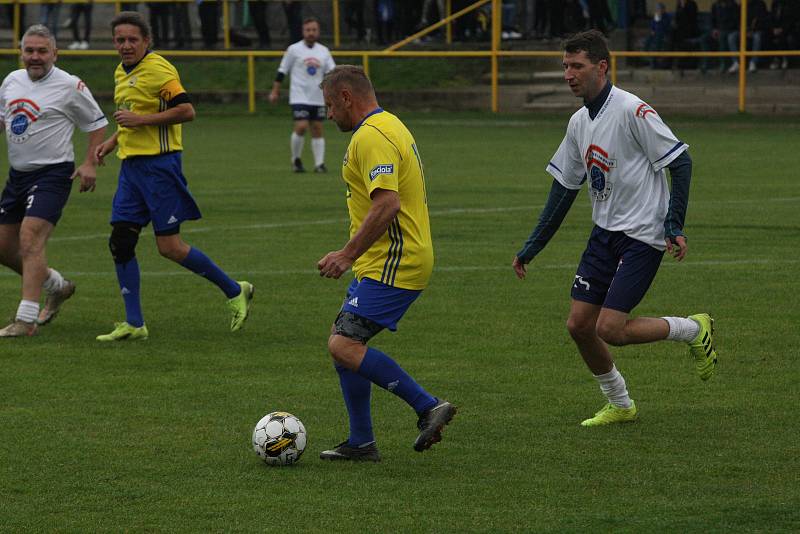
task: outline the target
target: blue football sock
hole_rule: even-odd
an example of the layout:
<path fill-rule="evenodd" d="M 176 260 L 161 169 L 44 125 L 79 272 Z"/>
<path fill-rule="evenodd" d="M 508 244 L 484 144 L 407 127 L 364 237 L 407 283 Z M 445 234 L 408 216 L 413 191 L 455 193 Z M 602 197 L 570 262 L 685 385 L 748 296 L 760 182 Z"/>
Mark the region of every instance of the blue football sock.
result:
<path fill-rule="evenodd" d="M 223 271 L 208 257 L 203 252 L 198 249 L 191 247 L 189 252 L 185 259 L 179 264 L 214 283 L 223 291 L 228 299 L 232 298 L 240 294 L 241 288 L 239 284 L 231 278 Z"/>
<path fill-rule="evenodd" d="M 372 382 L 402 398 L 418 413 L 424 412 L 436 405 L 437 400 L 427 392 L 392 359 L 387 355 L 376 349 L 368 347 L 363 360 L 358 370 L 358 374 L 368 379 Z"/>
<path fill-rule="evenodd" d="M 144 323 L 141 307 L 140 296 L 140 272 L 137 259 L 135 257 L 123 264 L 115 263 L 117 276 L 126 311 L 126 322 L 132 326 L 137 327 L 141 327 Z"/>
<path fill-rule="evenodd" d="M 350 446 L 357 446 L 375 441 L 372 425 L 370 403 L 371 388 L 372 384 L 369 380 L 335 363 L 336 370 L 339 375 L 340 385 L 349 417 L 350 432 L 348 442 Z"/>

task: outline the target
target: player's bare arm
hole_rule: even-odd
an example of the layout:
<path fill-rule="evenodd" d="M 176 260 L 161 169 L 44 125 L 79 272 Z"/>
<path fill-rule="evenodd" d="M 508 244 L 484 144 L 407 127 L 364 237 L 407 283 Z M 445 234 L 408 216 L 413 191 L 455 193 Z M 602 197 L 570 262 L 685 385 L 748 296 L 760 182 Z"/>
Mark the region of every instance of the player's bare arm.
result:
<path fill-rule="evenodd" d="M 274 80 L 272 89 L 269 95 L 269 99 L 270 103 L 274 104 L 278 101 L 280 89 L 281 82 Z"/>
<path fill-rule="evenodd" d="M 113 115 L 116 122 L 121 126 L 129 128 L 134 128 L 142 126 L 157 126 L 184 123 L 192 121 L 196 114 L 192 104 L 184 102 L 166 110 L 155 114 L 137 114 L 129 110 L 118 110 Z"/>
<path fill-rule="evenodd" d="M 98 164 L 96 157 L 96 153 L 105 136 L 105 126 L 88 133 L 88 146 L 84 162 L 78 167 L 72 176 L 72 179 L 78 177 L 80 181 L 80 185 L 79 192 L 94 192 L 96 181 L 96 168 Z"/>
<path fill-rule="evenodd" d="M 321 276 L 337 279 L 352 266 L 356 259 L 369 249 L 388 229 L 391 222 L 396 216 L 400 209 L 400 200 L 397 192 L 378 188 L 372 195 L 372 204 L 362 224 L 357 232 L 341 250 L 330 252 L 318 262 L 318 268 Z"/>
<path fill-rule="evenodd" d="M 115 149 L 117 145 L 118 132 L 115 132 L 111 137 L 97 146 L 94 152 L 94 156 L 96 160 L 98 166 L 102 166 L 105 164 L 104 157 Z"/>

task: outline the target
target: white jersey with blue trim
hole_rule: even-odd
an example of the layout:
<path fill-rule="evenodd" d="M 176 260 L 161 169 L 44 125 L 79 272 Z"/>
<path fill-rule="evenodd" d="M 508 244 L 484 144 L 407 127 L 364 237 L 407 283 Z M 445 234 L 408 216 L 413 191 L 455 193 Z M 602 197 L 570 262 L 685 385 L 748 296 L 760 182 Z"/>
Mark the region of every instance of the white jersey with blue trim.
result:
<path fill-rule="evenodd" d="M 14 71 L 7 76 L 0 87 L 0 108 L 2 112 L 8 146 L 9 163 L 15 170 L 28 172 L 52 164 L 75 161 L 72 140 L 75 125 L 85 132 L 94 131 L 107 125 L 108 121 L 89 90 L 79 78 L 54 66 L 42 79 L 32 81 L 24 68 Z"/>
<path fill-rule="evenodd" d="M 579 189 L 586 180 L 591 199 L 593 223 L 609 231 L 620 231 L 631 237 L 661 250 L 665 249 L 664 234 L 664 222 L 668 209 L 670 193 L 664 168 L 687 149 L 688 145 L 678 140 L 654 109 L 633 94 L 613 86 L 597 115 L 592 119 L 585 105 L 571 117 L 565 138 L 545 169 L 563 186 L 570 189 Z"/>
<path fill-rule="evenodd" d="M 335 68 L 335 63 L 327 47 L 317 42 L 312 47 L 308 47 L 303 39 L 289 46 L 284 55 L 277 71 L 290 76 L 290 88 L 289 101 L 290 105 L 299 104 L 318 106 L 324 106 L 324 101 L 322 91 L 319 86 L 324 75 Z"/>

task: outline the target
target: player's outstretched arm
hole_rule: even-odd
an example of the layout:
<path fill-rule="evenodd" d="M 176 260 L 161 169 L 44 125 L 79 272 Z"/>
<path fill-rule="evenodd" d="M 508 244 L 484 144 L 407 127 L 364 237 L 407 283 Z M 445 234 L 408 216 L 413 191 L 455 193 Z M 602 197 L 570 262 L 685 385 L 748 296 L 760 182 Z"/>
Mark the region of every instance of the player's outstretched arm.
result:
<path fill-rule="evenodd" d="M 525 243 L 512 262 L 512 266 L 518 278 L 524 279 L 526 272 L 525 266 L 542 250 L 557 231 L 577 196 L 579 190 L 566 188 L 554 178 L 547 201 L 538 219 L 538 223 Z"/>
<path fill-rule="evenodd" d="M 318 268 L 321 276 L 337 279 L 352 266 L 356 259 L 369 249 L 373 243 L 386 233 L 392 221 L 400 210 L 400 201 L 398 193 L 390 190 L 376 189 L 372 196 L 372 204 L 364 220 L 356 233 L 341 250 L 330 252 L 318 262 Z"/>
<path fill-rule="evenodd" d="M 84 161 L 75 171 L 71 179 L 78 177 L 80 181 L 80 185 L 79 192 L 94 192 L 96 181 L 96 168 L 98 164 L 96 156 L 98 148 L 103 142 L 106 128 L 104 126 L 88 133 L 88 147 Z"/>

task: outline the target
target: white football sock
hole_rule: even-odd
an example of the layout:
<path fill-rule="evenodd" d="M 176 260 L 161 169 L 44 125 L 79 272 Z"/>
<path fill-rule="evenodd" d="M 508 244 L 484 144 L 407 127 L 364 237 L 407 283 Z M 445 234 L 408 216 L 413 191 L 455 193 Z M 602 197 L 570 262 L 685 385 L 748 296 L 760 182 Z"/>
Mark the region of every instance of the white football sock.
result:
<path fill-rule="evenodd" d="M 21 300 L 17 310 L 16 319 L 18 321 L 23 321 L 29 323 L 35 322 L 38 317 L 39 311 L 39 303 L 34 301 L 26 300 Z"/>
<path fill-rule="evenodd" d="M 325 140 L 322 136 L 318 138 L 312 138 L 311 143 L 312 152 L 314 157 L 315 167 L 324 164 L 325 148 Z"/>
<path fill-rule="evenodd" d="M 669 324 L 669 333 L 666 339 L 671 340 L 685 342 L 691 342 L 696 338 L 700 331 L 700 327 L 698 323 L 692 319 L 679 317 L 661 317 Z"/>
<path fill-rule="evenodd" d="M 291 136 L 290 147 L 291 145 L 292 163 L 296 159 L 301 157 L 304 146 L 305 137 L 292 132 Z"/>
<path fill-rule="evenodd" d="M 599 384 L 601 390 L 611 404 L 621 408 L 630 408 L 633 404 L 627 392 L 625 380 L 614 365 L 610 372 L 600 375 L 593 375 Z"/>
<path fill-rule="evenodd" d="M 49 273 L 48 277 L 43 284 L 43 289 L 48 293 L 52 293 L 58 291 L 63 288 L 64 282 L 64 278 L 56 269 L 48 268 Z"/>

